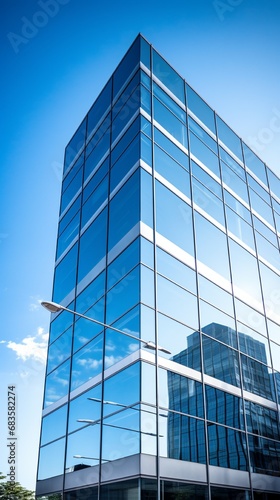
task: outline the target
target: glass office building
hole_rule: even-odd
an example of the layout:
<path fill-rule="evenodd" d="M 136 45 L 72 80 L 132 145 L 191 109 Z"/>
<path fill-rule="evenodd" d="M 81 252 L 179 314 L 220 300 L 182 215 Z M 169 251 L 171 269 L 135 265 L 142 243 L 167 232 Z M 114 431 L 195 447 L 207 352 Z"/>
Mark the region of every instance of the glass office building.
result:
<path fill-rule="evenodd" d="M 67 311 L 52 314 L 51 320 L 36 493 L 39 500 L 198 499 L 277 500 L 280 495 L 280 253 L 280 180 L 140 34 L 127 52 L 66 147 L 52 300 L 84 316 Z"/>

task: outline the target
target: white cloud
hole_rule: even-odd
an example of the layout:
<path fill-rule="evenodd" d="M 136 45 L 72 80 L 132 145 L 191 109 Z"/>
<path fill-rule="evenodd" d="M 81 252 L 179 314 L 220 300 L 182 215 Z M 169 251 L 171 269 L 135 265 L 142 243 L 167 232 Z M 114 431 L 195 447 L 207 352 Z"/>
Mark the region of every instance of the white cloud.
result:
<path fill-rule="evenodd" d="M 41 306 L 41 300 L 37 297 L 35 297 L 31 296 L 30 298 L 32 302 L 29 305 L 29 310 L 32 312 L 38 310 Z"/>
<path fill-rule="evenodd" d="M 48 333 L 45 333 L 43 328 L 39 327 L 35 336 L 31 337 L 26 337 L 19 343 L 11 341 L 7 341 L 7 348 L 11 349 L 17 354 L 17 358 L 25 361 L 31 359 L 43 364 L 45 364 L 47 352 L 48 338 Z"/>

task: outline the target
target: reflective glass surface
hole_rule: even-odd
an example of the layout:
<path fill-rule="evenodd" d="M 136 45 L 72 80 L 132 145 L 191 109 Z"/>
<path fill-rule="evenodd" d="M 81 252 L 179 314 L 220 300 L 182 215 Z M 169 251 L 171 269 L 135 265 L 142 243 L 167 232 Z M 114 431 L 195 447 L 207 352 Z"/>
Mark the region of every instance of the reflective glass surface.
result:
<path fill-rule="evenodd" d="M 66 431 L 67 411 L 67 405 L 65 405 L 44 417 L 42 420 L 41 447 L 42 446 L 61 437 L 65 435 Z"/>
<path fill-rule="evenodd" d="M 245 425 L 244 421 L 243 402 L 241 398 L 215 388 L 208 386 L 205 387 L 206 393 L 206 410 L 207 420 L 225 425 L 239 429 L 244 430 Z"/>
<path fill-rule="evenodd" d="M 70 361 L 68 360 L 65 362 L 52 372 L 46 377 L 45 393 L 44 398 L 44 407 L 48 406 L 54 403 L 64 396 L 68 394 L 70 374 Z"/>
<path fill-rule="evenodd" d="M 228 383 L 240 387 L 240 378 L 239 361 L 238 352 L 217 341 L 203 335 L 202 338 L 202 342 L 204 366 L 204 371 L 206 374 Z"/>
<path fill-rule="evenodd" d="M 77 243 L 76 243 L 57 266 L 55 270 L 54 283 L 53 296 L 53 300 L 59 304 L 65 296 L 66 297 L 74 288 L 76 284 L 76 271 L 77 265 L 78 247 Z"/>
<path fill-rule="evenodd" d="M 73 355 L 72 363 L 71 386 L 71 391 L 78 387 L 85 382 L 91 378 L 97 375 L 101 372 L 102 368 L 103 348 L 103 335 L 100 334 Z"/>
<path fill-rule="evenodd" d="M 64 466 L 65 442 L 65 438 L 62 438 L 41 448 L 39 457 L 38 478 L 39 481 L 45 479 L 57 476 L 63 474 Z"/>
<path fill-rule="evenodd" d="M 101 260 L 105 256 L 106 250 L 106 239 L 107 217 L 107 209 L 106 207 L 83 234 L 80 239 L 79 255 L 78 272 L 78 281 L 81 281 Z"/>
<path fill-rule="evenodd" d="M 198 94 L 188 85 L 186 85 L 187 98 L 187 102 L 188 108 L 216 135 L 216 132 L 214 112 Z"/>
<path fill-rule="evenodd" d="M 208 423 L 209 455 L 209 463 L 216 466 L 242 470 L 248 470 L 248 465 L 247 448 L 246 444 L 245 433 L 241 432 L 219 425 Z"/>
<path fill-rule="evenodd" d="M 156 77 L 179 99 L 180 99 L 182 103 L 185 103 L 184 82 L 182 78 L 178 74 L 154 49 L 153 52 L 153 72 Z"/>

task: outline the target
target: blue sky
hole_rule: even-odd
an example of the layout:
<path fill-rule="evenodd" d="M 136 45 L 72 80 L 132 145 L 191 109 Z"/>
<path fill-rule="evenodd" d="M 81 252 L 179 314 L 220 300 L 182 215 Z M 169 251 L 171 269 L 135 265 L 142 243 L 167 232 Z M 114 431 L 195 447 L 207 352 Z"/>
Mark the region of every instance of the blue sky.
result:
<path fill-rule="evenodd" d="M 0 292 L 1 314 L 0 355 L 0 446 L 4 449 L 7 435 L 6 422 L 6 392 L 8 384 L 16 384 L 18 400 L 18 461 L 17 466 L 18 480 L 26 487 L 34 489 L 36 468 L 49 315 L 39 305 L 39 300 L 51 298 L 51 294 L 62 168 L 64 148 L 87 111 L 136 35 L 141 32 L 155 47 L 232 127 L 280 175 L 280 103 L 279 88 L 280 4 L 274 0 L 174 0 L 166 5 L 161 1 L 142 0 L 141 7 L 128 1 L 118 2 L 110 0 L 99 3 L 92 0 L 2 0 L 1 5 L 1 41 L 2 67 L 0 176 L 0 245 L 1 259 Z M 7 455 L 1 452 L 0 471 L 8 472 Z"/>

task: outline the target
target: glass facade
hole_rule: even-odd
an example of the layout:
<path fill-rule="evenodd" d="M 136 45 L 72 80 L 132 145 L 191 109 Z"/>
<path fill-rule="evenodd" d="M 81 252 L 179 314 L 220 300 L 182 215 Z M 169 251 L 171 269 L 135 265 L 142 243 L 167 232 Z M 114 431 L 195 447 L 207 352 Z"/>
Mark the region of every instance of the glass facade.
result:
<path fill-rule="evenodd" d="M 135 499 L 277 499 L 280 494 L 280 252 L 280 180 L 245 144 L 143 37 L 139 34 L 66 147 L 52 300 L 84 317 L 68 311 L 53 313 L 51 320 L 36 494 L 38 500 Z"/>

